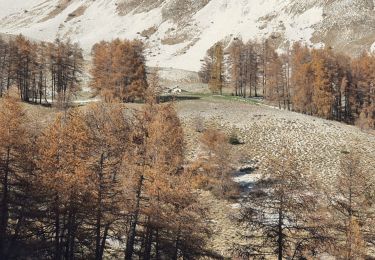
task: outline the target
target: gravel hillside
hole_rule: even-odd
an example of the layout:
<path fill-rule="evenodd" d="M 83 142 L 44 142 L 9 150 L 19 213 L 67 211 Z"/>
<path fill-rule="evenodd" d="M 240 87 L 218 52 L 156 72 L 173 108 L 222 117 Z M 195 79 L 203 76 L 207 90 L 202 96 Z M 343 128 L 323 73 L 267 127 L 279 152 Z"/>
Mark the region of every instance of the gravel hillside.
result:
<path fill-rule="evenodd" d="M 252 39 L 261 40 L 270 36 L 282 50 L 287 42 L 300 41 L 319 46 L 328 45 L 354 56 L 365 50 L 375 49 L 375 15 L 374 0 L 342 0 L 338 1 L 328 0 L 224 0 L 83 0 L 0 0 L 0 33 L 15 34 L 21 33 L 39 40 L 53 41 L 56 37 L 65 38 L 70 37 L 75 41 L 79 41 L 88 54 L 93 44 L 101 40 L 110 40 L 114 38 L 138 38 L 146 42 L 148 59 L 151 66 L 170 67 L 195 71 L 200 69 L 200 61 L 208 48 L 218 41 L 223 40 L 227 43 L 240 36 L 245 40 Z"/>
<path fill-rule="evenodd" d="M 375 135 L 361 131 L 359 128 L 335 122 L 281 110 L 260 104 L 252 104 L 230 100 L 226 98 L 205 96 L 201 99 L 195 99 L 180 101 L 177 105 L 178 112 L 184 126 L 186 137 L 189 157 L 194 158 L 199 152 L 199 133 L 195 131 L 197 119 L 204 122 L 205 127 L 215 126 L 228 134 L 236 133 L 244 141 L 243 145 L 233 146 L 232 152 L 234 160 L 233 164 L 234 168 L 246 167 L 250 161 L 251 166 L 258 169 L 253 173 L 240 176 L 234 179 L 241 184 L 246 185 L 262 172 L 266 170 L 265 160 L 270 153 L 277 155 L 281 148 L 286 146 L 298 155 L 297 159 L 308 174 L 320 176 L 322 180 L 329 184 L 340 167 L 340 157 L 343 151 L 349 151 L 353 145 L 361 147 L 360 151 L 367 167 L 374 169 L 375 165 Z M 233 242 L 240 242 L 238 235 L 239 228 L 233 219 L 237 212 L 237 204 L 215 198 L 210 192 L 203 192 L 201 196 L 203 202 L 208 206 L 211 219 L 211 223 L 214 233 L 209 245 L 219 253 L 229 257 Z"/>

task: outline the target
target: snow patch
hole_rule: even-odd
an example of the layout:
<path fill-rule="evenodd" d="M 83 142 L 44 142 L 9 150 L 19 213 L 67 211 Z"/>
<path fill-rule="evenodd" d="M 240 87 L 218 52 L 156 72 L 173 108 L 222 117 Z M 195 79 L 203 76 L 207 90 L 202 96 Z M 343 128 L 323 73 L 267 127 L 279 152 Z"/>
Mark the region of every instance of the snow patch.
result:
<path fill-rule="evenodd" d="M 11 0 L 13 1 L 5 0 L 0 0 L 0 7 L 1 5 L 0 12 L 0 17 L 4 17 L 14 13 L 29 11 L 30 8 L 37 6 L 46 1 L 47 0 L 26 0 L 28 1 L 22 0 Z"/>
<path fill-rule="evenodd" d="M 115 38 L 141 39 L 146 41 L 147 48 L 146 53 L 149 66 L 170 67 L 192 71 L 198 71 L 206 51 L 218 41 L 225 39 L 230 40 L 240 36 L 245 41 L 252 39 L 261 40 L 278 32 L 281 37 L 285 37 L 292 42 L 302 40 L 309 43 L 314 31 L 314 26 L 323 20 L 323 7 L 314 7 L 306 10 L 302 13 L 294 13 L 287 10 L 290 5 L 295 4 L 294 0 L 210 0 L 208 4 L 195 13 L 188 14 L 182 18 L 189 19 L 187 24 L 183 27 L 179 21 L 167 20 L 163 16 L 163 9 L 171 0 L 165 1 L 156 7 L 144 12 L 138 12 L 132 11 L 122 16 L 117 13 L 116 1 L 110 0 L 71 0 L 68 6 L 53 18 L 46 19 L 51 12 L 55 10 L 60 0 L 0 0 L 0 32 L 14 34 L 22 34 L 38 40 L 53 41 L 57 36 L 64 39 L 70 37 L 72 41 L 80 43 L 86 54 L 90 53 L 92 45 L 102 40 L 111 40 Z M 147 38 L 141 36 L 142 31 L 153 27 L 158 30 Z M 76 17 L 68 16 L 81 6 L 85 6 L 85 12 L 81 15 Z M 163 39 L 172 37 L 172 42 L 174 35 L 183 39 L 176 40 L 176 44 L 167 44 Z"/>
<path fill-rule="evenodd" d="M 375 53 L 375 42 L 374 42 L 371 47 L 370 50 L 370 52 Z"/>
<path fill-rule="evenodd" d="M 289 21 L 289 24 L 286 30 L 286 35 L 289 40 L 294 41 L 299 41 L 301 40 L 306 42 L 311 43 L 311 39 L 314 32 L 313 26 L 323 21 L 323 7 L 313 7 L 300 15 Z M 287 20 L 291 18 L 285 17 Z"/>

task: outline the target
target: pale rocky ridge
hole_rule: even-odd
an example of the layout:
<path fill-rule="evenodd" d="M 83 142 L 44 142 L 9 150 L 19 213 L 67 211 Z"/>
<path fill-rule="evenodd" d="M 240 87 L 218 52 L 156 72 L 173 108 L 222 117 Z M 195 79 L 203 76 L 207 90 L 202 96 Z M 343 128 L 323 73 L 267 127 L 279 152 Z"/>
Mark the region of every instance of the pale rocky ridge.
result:
<path fill-rule="evenodd" d="M 353 56 L 375 47 L 375 17 L 374 0 L 282 0 L 176 0 L 21 0 L 0 0 L 0 33 L 17 34 L 21 33 L 34 39 L 52 41 L 57 37 L 68 38 L 80 42 L 88 55 L 93 44 L 101 40 L 109 40 L 115 38 L 137 38 L 146 41 L 148 62 L 152 66 L 170 67 L 195 71 L 199 69 L 201 60 L 206 50 L 216 42 L 224 39 L 226 43 L 237 37 L 241 37 L 245 40 L 252 39 L 263 39 L 272 35 L 282 50 L 286 43 L 301 40 L 315 46 L 330 45 Z"/>

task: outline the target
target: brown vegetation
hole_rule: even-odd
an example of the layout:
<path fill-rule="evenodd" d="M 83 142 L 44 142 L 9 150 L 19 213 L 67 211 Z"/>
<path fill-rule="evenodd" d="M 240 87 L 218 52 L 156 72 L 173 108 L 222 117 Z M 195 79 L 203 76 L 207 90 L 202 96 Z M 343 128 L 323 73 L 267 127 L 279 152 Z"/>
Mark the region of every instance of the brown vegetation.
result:
<path fill-rule="evenodd" d="M 91 84 L 91 85 L 104 99 L 107 102 L 119 101 L 124 102 L 131 102 L 138 98 L 143 99 L 144 97 L 147 86 L 145 61 L 143 44 L 139 41 L 118 40 L 118 39 L 111 42 L 101 42 L 95 45 L 92 50 L 93 62 L 91 73 L 93 78 Z"/>
<path fill-rule="evenodd" d="M 228 48 L 229 56 L 227 66 L 230 72 L 230 85 L 233 89 L 232 94 L 237 96 L 248 97 L 257 97 L 259 93 L 258 89 L 262 89 L 262 97 L 280 108 L 291 110 L 332 120 L 342 121 L 348 123 L 356 123 L 362 128 L 374 129 L 375 116 L 374 105 L 375 101 L 374 94 L 375 55 L 366 53 L 355 59 L 335 52 L 330 48 L 320 49 L 311 49 L 297 42 L 291 48 L 287 47 L 284 53 L 280 55 L 267 39 L 263 44 L 251 42 L 245 44 L 239 39 L 235 39 Z M 207 82 L 207 78 L 215 78 L 213 67 L 215 57 L 213 48 L 211 48 L 204 59 L 200 75 L 203 82 Z"/>
<path fill-rule="evenodd" d="M 204 245 L 209 232 L 205 219 L 204 208 L 199 204 L 197 195 L 187 183 L 192 182 L 191 175 L 184 170 L 184 144 L 182 128 L 172 104 L 160 105 L 153 99 L 140 110 L 126 111 L 121 104 L 97 103 L 84 109 L 74 108 L 57 115 L 54 121 L 39 132 L 33 132 L 25 126 L 29 116 L 23 112 L 22 104 L 6 95 L 0 102 L 0 118 L 5 124 L 0 125 L 0 205 L 1 209 L 0 230 L 0 254 L 2 259 L 36 258 L 71 259 L 81 258 L 90 259 L 102 259 L 106 255 L 117 257 L 149 259 L 164 259 L 193 258 L 211 254 Z"/>
<path fill-rule="evenodd" d="M 72 95 L 79 90 L 80 77 L 82 73 L 83 63 L 82 51 L 78 45 L 70 43 L 70 41 L 64 42 L 57 40 L 53 43 L 34 43 L 22 36 L 18 36 L 13 40 L 5 41 L 0 38 L 0 97 L 13 86 L 17 87 L 20 97 L 23 101 L 37 103 L 49 103 L 46 99 L 51 98 L 53 102 L 57 101 L 60 104 L 65 104 L 69 102 Z"/>

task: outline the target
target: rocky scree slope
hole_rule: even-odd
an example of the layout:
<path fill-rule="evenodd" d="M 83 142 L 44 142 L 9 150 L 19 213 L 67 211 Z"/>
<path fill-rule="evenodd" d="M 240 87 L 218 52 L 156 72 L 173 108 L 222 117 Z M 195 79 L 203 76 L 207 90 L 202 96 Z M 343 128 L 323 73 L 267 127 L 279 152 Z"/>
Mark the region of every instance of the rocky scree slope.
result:
<path fill-rule="evenodd" d="M 270 36 L 281 49 L 289 42 L 302 40 L 313 45 L 322 45 L 327 44 L 355 56 L 364 50 L 375 49 L 375 17 L 374 0 L 255 0 L 98 0 L 0 0 L 0 33 L 17 34 L 21 33 L 39 40 L 53 41 L 56 37 L 65 38 L 69 37 L 81 43 L 88 54 L 93 44 L 101 40 L 109 40 L 117 37 L 143 39 L 146 43 L 149 64 L 195 71 L 199 69 L 201 60 L 206 50 L 216 42 L 222 40 L 228 44 L 237 37 L 241 37 L 245 40 L 256 38 L 260 40 Z"/>

